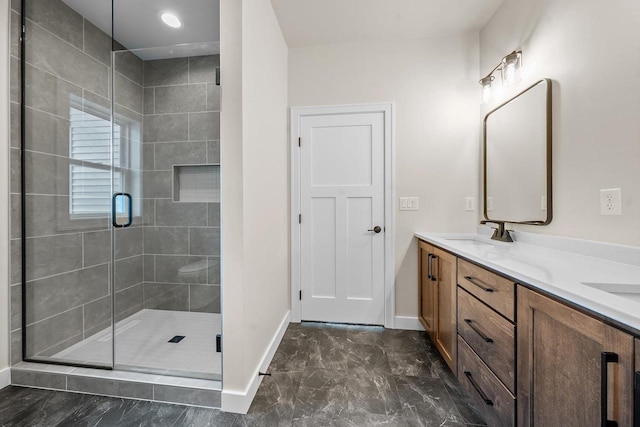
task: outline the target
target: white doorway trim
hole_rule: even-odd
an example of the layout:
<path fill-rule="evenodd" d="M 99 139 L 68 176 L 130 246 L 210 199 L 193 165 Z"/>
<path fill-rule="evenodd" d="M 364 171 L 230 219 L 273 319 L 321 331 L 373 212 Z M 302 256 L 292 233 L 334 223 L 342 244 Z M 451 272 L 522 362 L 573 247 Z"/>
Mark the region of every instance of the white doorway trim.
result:
<path fill-rule="evenodd" d="M 393 182 L 394 174 L 394 136 L 395 128 L 394 107 L 393 103 L 370 104 L 306 107 L 292 107 L 290 113 L 290 148 L 291 170 L 290 194 L 291 202 L 291 322 L 301 322 L 301 306 L 299 298 L 299 293 L 301 288 L 300 277 L 300 225 L 298 220 L 300 212 L 300 155 L 298 142 L 300 135 L 300 119 L 306 116 L 369 113 L 384 113 L 384 175 L 385 179 L 384 188 L 385 233 L 384 238 L 384 272 L 385 306 L 384 327 L 394 329 L 395 309 L 395 239 L 394 202 L 395 198 Z"/>

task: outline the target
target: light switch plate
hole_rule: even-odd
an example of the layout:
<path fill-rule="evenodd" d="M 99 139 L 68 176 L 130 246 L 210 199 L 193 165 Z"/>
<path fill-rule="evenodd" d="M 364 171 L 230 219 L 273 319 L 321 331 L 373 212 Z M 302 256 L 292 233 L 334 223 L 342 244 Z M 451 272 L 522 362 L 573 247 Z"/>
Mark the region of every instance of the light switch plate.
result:
<path fill-rule="evenodd" d="M 400 211 L 418 211 L 419 209 L 419 198 L 417 197 L 400 197 Z"/>

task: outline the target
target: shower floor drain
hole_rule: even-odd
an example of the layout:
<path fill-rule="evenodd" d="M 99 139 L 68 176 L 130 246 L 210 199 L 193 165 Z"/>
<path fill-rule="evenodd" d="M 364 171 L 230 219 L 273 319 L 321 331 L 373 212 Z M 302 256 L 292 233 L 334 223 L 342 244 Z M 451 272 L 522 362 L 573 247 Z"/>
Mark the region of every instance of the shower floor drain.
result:
<path fill-rule="evenodd" d="M 178 343 L 184 339 L 186 337 L 184 336 L 175 336 L 168 341 L 170 343 Z"/>

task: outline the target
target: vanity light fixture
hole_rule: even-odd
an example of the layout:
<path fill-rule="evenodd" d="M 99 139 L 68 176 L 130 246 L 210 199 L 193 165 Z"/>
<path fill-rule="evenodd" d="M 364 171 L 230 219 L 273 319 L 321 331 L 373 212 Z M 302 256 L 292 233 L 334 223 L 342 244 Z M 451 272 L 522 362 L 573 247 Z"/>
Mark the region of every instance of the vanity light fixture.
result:
<path fill-rule="evenodd" d="M 501 68 L 503 85 L 510 86 L 520 81 L 521 77 L 520 72 L 522 61 L 522 51 L 515 51 L 508 55 L 503 58 Z"/>
<path fill-rule="evenodd" d="M 493 100 L 495 96 L 495 92 L 493 89 L 493 82 L 496 78 L 492 75 L 489 75 L 480 80 L 480 84 L 482 85 L 482 97 L 483 103 L 488 103 Z"/>
<path fill-rule="evenodd" d="M 166 12 L 161 12 L 160 17 L 163 23 L 172 28 L 177 29 L 181 28 L 183 26 L 182 22 L 178 17 L 178 16 L 171 12 L 165 11 Z"/>
<path fill-rule="evenodd" d="M 520 74 L 522 63 L 522 51 L 514 51 L 502 58 L 502 59 L 491 71 L 488 75 L 482 78 L 479 82 L 482 86 L 482 97 L 483 103 L 487 103 L 495 98 L 495 86 L 494 82 L 495 78 L 494 73 L 499 70 L 501 71 L 501 80 L 503 86 L 510 86 L 520 81 L 521 77 Z"/>

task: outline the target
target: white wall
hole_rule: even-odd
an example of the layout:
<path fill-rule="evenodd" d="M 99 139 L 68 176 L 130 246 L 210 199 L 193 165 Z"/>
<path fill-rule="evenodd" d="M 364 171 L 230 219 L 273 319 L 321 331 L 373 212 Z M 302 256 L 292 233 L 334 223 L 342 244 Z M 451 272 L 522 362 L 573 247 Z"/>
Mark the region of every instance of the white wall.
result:
<path fill-rule="evenodd" d="M 244 227 L 243 216 L 244 208 L 243 187 L 242 76 L 242 12 L 243 2 L 236 0 L 222 0 L 220 4 L 221 20 L 221 80 L 222 84 L 221 99 L 222 110 L 221 115 L 221 244 L 222 251 L 221 264 L 221 294 L 223 350 L 223 387 L 232 390 L 243 390 L 247 384 L 244 369 L 245 338 L 244 333 Z"/>
<path fill-rule="evenodd" d="M 289 49 L 289 106 L 307 106 L 383 102 L 395 101 L 396 126 L 395 131 L 396 254 L 396 316 L 417 317 L 418 249 L 412 234 L 417 231 L 434 232 L 472 232 L 477 222 L 477 214 L 464 211 L 464 197 L 478 196 L 479 142 L 478 34 L 465 34 L 437 38 L 351 43 Z M 419 196 L 420 212 L 397 212 L 398 198 L 402 196 Z"/>
<path fill-rule="evenodd" d="M 9 12 L 9 0 L 0 0 L 0 7 L 0 145 L 0 204 L 6 208 L 0 210 L 0 372 L 9 367 L 9 312 L 10 308 L 9 297 L 9 223 L 9 174 L 9 148 L 10 144 L 9 121 Z M 3 380 L 9 376 L 0 374 L 0 387 L 4 386 Z"/>
<path fill-rule="evenodd" d="M 222 225 L 223 357 L 223 409 L 243 411 L 242 403 L 249 404 L 259 383 L 258 371 L 269 358 L 269 351 L 290 308 L 289 291 L 289 236 L 287 123 L 287 48 L 269 0 L 222 0 L 221 5 L 222 27 L 221 33 L 222 83 L 222 130 L 221 153 L 222 173 Z"/>
<path fill-rule="evenodd" d="M 247 351 L 245 358 L 245 372 L 253 374 L 273 336 L 290 307 L 289 294 L 289 221 L 287 111 L 287 47 L 269 0 L 244 0 L 243 17 L 243 123 L 245 258 L 245 327 Z"/>
<path fill-rule="evenodd" d="M 505 54 L 522 47 L 525 77 L 521 84 L 507 90 L 492 105 L 484 106 L 483 111 L 525 88 L 535 80 L 545 77 L 554 79 L 553 94 L 553 154 L 554 220 L 548 227 L 514 227 L 533 232 L 567 236 L 638 246 L 640 242 L 640 58 L 638 51 L 640 40 L 640 2 L 633 0 L 606 2 L 595 0 L 506 0 L 480 34 L 480 72 L 487 73 Z M 599 189 L 621 187 L 623 195 L 623 216 L 601 216 L 599 208 Z"/>

